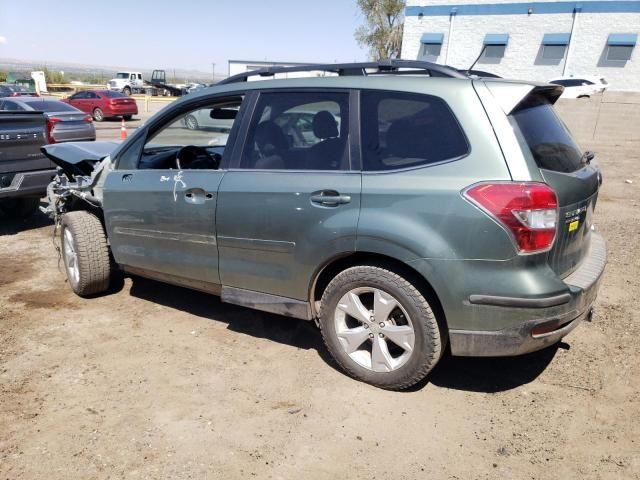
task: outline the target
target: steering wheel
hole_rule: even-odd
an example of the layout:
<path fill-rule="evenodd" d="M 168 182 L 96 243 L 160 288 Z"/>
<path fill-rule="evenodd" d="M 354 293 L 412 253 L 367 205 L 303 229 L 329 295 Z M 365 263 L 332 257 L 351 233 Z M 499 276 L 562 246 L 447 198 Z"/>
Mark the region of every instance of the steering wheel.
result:
<path fill-rule="evenodd" d="M 219 155 L 211 155 L 206 148 L 193 145 L 187 145 L 178 150 L 175 160 L 177 169 L 181 170 L 192 169 L 217 169 L 220 161 Z"/>

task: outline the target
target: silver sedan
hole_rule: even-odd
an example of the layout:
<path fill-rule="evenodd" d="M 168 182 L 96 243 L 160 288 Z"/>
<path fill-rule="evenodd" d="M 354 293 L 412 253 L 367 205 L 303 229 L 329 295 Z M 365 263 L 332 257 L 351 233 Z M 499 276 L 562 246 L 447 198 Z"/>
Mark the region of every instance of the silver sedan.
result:
<path fill-rule="evenodd" d="M 91 116 L 65 103 L 55 99 L 40 97 L 22 97 L 18 98 L 6 98 L 0 99 L 0 110 L 7 111 L 42 111 L 46 119 L 47 143 L 55 143 L 77 141 L 94 141 L 96 137 L 96 132 Z"/>

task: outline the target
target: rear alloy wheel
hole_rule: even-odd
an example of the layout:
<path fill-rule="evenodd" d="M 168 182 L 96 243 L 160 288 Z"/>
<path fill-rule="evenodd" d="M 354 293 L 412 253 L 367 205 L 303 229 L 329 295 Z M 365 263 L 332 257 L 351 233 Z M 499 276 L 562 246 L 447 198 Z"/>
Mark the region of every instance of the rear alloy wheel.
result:
<path fill-rule="evenodd" d="M 109 288 L 110 282 L 115 266 L 111 260 L 103 225 L 95 215 L 85 211 L 73 211 L 65 214 L 62 219 L 61 237 L 62 249 L 62 255 L 68 280 L 73 291 L 80 296 L 88 296 L 104 292 Z"/>
<path fill-rule="evenodd" d="M 93 111 L 93 116 L 94 120 L 98 122 L 102 122 L 104 119 L 104 115 L 103 111 L 99 108 L 95 108 Z"/>
<path fill-rule="evenodd" d="M 402 389 L 410 387 L 424 378 L 440 359 L 444 343 L 438 323 L 428 302 L 418 290 L 404 278 L 386 269 L 370 266 L 357 266 L 343 271 L 330 282 L 321 299 L 320 324 L 323 336 L 328 349 L 338 364 L 352 377 L 379 387 L 390 389 Z"/>
<path fill-rule="evenodd" d="M 185 118 L 185 124 L 187 128 L 191 130 L 195 130 L 198 129 L 198 123 L 196 118 L 192 115 L 187 115 Z"/>

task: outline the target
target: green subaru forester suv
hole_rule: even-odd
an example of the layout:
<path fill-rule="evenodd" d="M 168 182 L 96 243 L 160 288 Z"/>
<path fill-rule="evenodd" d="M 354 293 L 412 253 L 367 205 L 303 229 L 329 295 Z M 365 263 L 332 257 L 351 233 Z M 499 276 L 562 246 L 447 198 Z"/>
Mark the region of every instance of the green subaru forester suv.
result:
<path fill-rule="evenodd" d="M 59 165 L 57 178 L 49 187 L 49 211 L 60 228 L 63 256 L 70 285 L 78 295 L 89 296 L 106 291 L 113 280 L 124 272 L 220 295 L 222 301 L 306 320 L 317 320 L 327 347 L 336 362 L 352 377 L 387 389 L 402 389 L 417 383 L 429 373 L 447 349 L 459 356 L 508 356 L 534 351 L 555 343 L 590 316 L 606 261 L 606 243 L 593 229 L 593 213 L 602 176 L 591 152 L 582 152 L 552 107 L 562 92 L 562 86 L 482 77 L 432 63 L 393 60 L 373 63 L 268 69 L 236 76 L 175 102 L 155 115 L 122 144 L 103 142 L 46 146 L 43 151 Z M 315 76 L 307 78 L 261 79 L 309 71 Z"/>

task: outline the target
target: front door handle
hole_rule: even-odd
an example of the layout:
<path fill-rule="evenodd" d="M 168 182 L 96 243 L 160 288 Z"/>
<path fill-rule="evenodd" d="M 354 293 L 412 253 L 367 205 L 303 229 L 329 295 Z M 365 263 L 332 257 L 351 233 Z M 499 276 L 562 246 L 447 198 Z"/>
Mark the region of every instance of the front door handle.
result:
<path fill-rule="evenodd" d="M 313 204 L 321 205 L 324 206 L 335 207 L 339 205 L 351 203 L 351 196 L 347 195 L 342 195 L 338 192 L 333 190 L 323 190 L 325 191 L 318 192 L 311 195 L 310 199 Z"/>
<path fill-rule="evenodd" d="M 206 201 L 214 199 L 215 195 L 211 192 L 207 192 L 203 189 L 199 188 L 192 188 L 184 191 L 184 197 L 186 202 L 192 204 L 202 204 Z"/>

